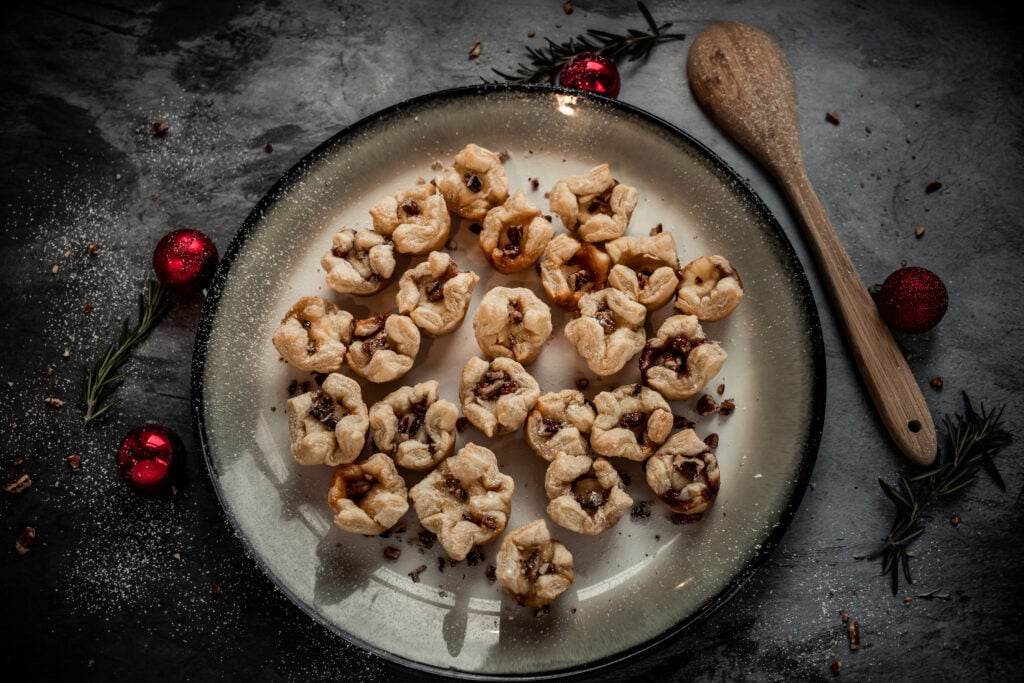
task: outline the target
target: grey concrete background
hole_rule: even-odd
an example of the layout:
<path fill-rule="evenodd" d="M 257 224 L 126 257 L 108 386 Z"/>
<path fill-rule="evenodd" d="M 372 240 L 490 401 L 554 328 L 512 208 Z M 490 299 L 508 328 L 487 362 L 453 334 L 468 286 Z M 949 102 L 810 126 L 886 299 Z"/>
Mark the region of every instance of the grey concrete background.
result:
<path fill-rule="evenodd" d="M 571 15 L 555 0 L 512 3 L 454 2 L 72 2 L 23 3 L 7 11 L 0 34 L 0 265 L 6 309 L 0 324 L 0 474 L 4 480 L 26 471 L 34 482 L 28 492 L 0 494 L 1 670 L 40 680 L 62 675 L 110 681 L 143 679 L 382 680 L 403 674 L 324 630 L 276 591 L 232 535 L 210 485 L 189 420 L 190 357 L 202 299 L 185 296 L 128 365 L 120 406 L 89 429 L 80 426 L 81 365 L 95 359 L 135 308 L 157 239 L 174 227 L 205 231 L 223 251 L 253 205 L 280 175 L 325 138 L 378 109 L 427 92 L 493 79 L 492 68 L 509 70 L 546 36 L 559 41 L 590 28 L 620 31 L 644 25 L 634 2 L 575 2 Z M 867 399 L 796 221 L 768 176 L 704 117 L 687 89 L 684 66 L 691 38 L 714 20 L 740 20 L 760 27 L 779 41 L 795 72 L 807 171 L 865 283 L 878 283 L 904 262 L 936 271 L 948 285 L 951 308 L 930 334 L 899 337 L 936 419 L 959 410 L 961 390 L 990 407 L 1006 403 L 1006 425 L 1019 438 L 1022 425 L 1022 194 L 1018 186 L 1024 156 L 1021 23 L 982 2 L 648 1 L 652 14 L 688 37 L 659 47 L 645 64 L 623 64 L 621 98 L 691 132 L 749 180 L 783 225 L 808 270 L 823 320 L 828 370 L 826 422 L 813 482 L 789 531 L 762 571 L 718 613 L 643 658 L 602 674 L 607 679 L 798 680 L 840 678 L 859 680 L 1003 680 L 1020 675 L 1023 470 L 1016 445 L 998 461 L 1008 488 L 1003 493 L 984 475 L 966 491 L 933 507 L 913 561 L 917 582 L 893 597 L 877 563 L 862 559 L 887 533 L 892 511 L 874 481 L 909 469 L 886 436 Z M 174 498 L 142 499 L 118 482 L 112 456 L 126 430 L 151 419 L 182 434 L 189 454 L 187 482 Z M 26 524 L 38 528 L 37 542 L 26 556 L 14 552 L 14 538 Z M 843 615 L 860 622 L 861 651 L 849 651 Z M 163 139 L 148 134 L 157 119 L 170 126 Z M 73 473 L 64 458 L 80 453 L 83 467 Z M 483 44 L 479 59 L 467 58 L 475 41 Z M 62 409 L 45 406 L 47 396 L 64 400 Z M 825 122 L 827 110 L 839 114 L 839 126 Z"/>

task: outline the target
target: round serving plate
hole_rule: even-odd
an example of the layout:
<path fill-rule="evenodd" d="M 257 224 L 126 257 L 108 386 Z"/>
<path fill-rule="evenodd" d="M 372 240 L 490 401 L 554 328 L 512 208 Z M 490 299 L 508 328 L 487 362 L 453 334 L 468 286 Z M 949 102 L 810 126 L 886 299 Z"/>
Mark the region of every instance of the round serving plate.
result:
<path fill-rule="evenodd" d="M 816 458 L 824 410 L 824 353 L 816 308 L 804 272 L 778 223 L 747 185 L 707 148 L 680 129 L 627 104 L 557 88 L 485 85 L 430 94 L 390 107 L 336 134 L 292 168 L 256 206 L 225 253 L 202 314 L 194 357 L 193 415 L 212 481 L 235 530 L 269 577 L 307 613 L 355 644 L 411 668 L 463 676 L 528 678 L 600 668 L 647 650 L 709 613 L 742 586 L 778 542 L 800 501 Z M 715 400 L 734 399 L 732 415 L 697 416 L 694 400 L 671 403 L 676 414 L 695 421 L 699 437 L 717 434 L 722 486 L 716 504 L 699 521 L 681 524 L 647 487 L 642 464 L 615 458 L 637 508 L 600 536 L 584 536 L 547 522 L 550 529 L 575 557 L 575 583 L 546 610 L 526 609 L 508 597 L 490 572 L 501 539 L 482 546 L 471 561 L 451 562 L 439 543 L 431 545 L 411 508 L 395 529 L 379 538 L 350 534 L 334 526 L 326 499 L 333 468 L 300 466 L 290 457 L 286 400 L 316 378 L 283 362 L 270 340 L 284 313 L 302 296 L 322 295 L 359 317 L 394 309 L 399 273 L 423 257 L 400 257 L 395 279 L 380 294 L 361 299 L 338 294 L 327 288 L 319 261 L 339 227 L 371 228 L 369 209 L 382 197 L 429 179 L 469 142 L 501 153 L 512 193 L 519 188 L 546 213 L 546 193 L 557 180 L 608 162 L 616 179 L 636 187 L 640 197 L 627 234 L 647 235 L 656 224 L 674 235 L 682 263 L 713 252 L 727 257 L 743 277 L 746 298 L 730 317 L 703 327 L 730 355 L 722 371 L 705 389 Z M 468 222 L 455 220 L 449 251 L 462 269 L 473 269 L 480 277 L 467 318 L 454 333 L 437 339 L 425 335 L 413 370 L 397 381 L 377 386 L 360 379 L 367 406 L 401 386 L 436 378 L 443 397 L 458 405 L 458 383 L 463 363 L 480 352 L 470 324 L 478 301 L 494 286 L 524 286 L 547 300 L 534 269 L 506 276 L 490 267 Z M 458 434 L 456 450 L 471 442 L 491 448 L 516 485 L 508 529 L 545 517 L 544 462 L 529 449 L 521 432 L 491 439 L 471 426 Z M 611 378 L 593 375 L 561 333 L 568 316 L 553 306 L 554 335 L 529 370 L 545 392 L 585 385 L 586 397 L 640 379 L 635 359 Z M 648 316 L 648 335 L 674 310 L 670 304 Z M 424 475 L 403 471 L 410 487 Z"/>

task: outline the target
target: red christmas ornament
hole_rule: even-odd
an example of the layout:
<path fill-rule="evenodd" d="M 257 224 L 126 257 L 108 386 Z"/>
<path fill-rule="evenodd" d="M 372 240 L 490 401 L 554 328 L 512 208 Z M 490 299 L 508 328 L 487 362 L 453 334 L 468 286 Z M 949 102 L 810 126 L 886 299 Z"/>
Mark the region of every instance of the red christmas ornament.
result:
<path fill-rule="evenodd" d="M 904 267 L 894 272 L 887 277 L 878 292 L 876 302 L 883 321 L 891 328 L 900 332 L 915 334 L 925 332 L 935 327 L 944 315 L 948 307 L 948 296 L 947 291 L 941 279 L 931 271 L 920 267 Z"/>
<path fill-rule="evenodd" d="M 219 256 L 215 244 L 202 232 L 192 229 L 180 229 L 168 233 L 158 242 L 153 255 L 153 267 L 158 281 L 164 285 L 183 292 L 198 292 L 208 285 L 219 262 Z"/>
<path fill-rule="evenodd" d="M 117 464 L 122 476 L 135 488 L 140 491 L 154 491 L 164 487 L 174 479 L 182 466 L 184 458 L 184 448 L 177 436 L 169 429 L 158 424 L 148 423 L 134 428 L 128 432 L 122 441 L 117 453 Z"/>
<path fill-rule="evenodd" d="M 605 57 L 592 53 L 581 53 L 571 58 L 562 69 L 559 76 L 559 85 L 566 87 L 583 90 L 611 98 L 617 98 L 620 90 L 621 82 L 618 71 L 614 63 Z"/>

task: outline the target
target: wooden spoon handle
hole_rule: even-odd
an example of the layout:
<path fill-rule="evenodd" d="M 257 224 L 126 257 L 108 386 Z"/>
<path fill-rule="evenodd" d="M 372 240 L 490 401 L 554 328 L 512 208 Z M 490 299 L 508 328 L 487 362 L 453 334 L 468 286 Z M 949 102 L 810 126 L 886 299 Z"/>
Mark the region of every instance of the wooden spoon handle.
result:
<path fill-rule="evenodd" d="M 802 165 L 798 164 L 785 170 L 777 169 L 777 178 L 801 218 L 845 327 L 856 362 L 883 422 L 900 450 L 916 464 L 926 466 L 934 462 L 937 452 L 936 432 L 930 412 L 914 376 L 887 326 L 881 319 L 876 306 L 840 241 L 811 184 Z"/>

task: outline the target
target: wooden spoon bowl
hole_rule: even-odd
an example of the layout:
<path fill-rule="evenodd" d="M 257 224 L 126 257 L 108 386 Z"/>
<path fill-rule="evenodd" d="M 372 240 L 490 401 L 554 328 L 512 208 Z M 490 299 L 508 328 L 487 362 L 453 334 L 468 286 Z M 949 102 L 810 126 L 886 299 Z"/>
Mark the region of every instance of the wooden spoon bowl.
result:
<path fill-rule="evenodd" d="M 707 27 L 691 44 L 687 65 L 688 82 L 698 102 L 714 121 L 772 173 L 799 216 L 844 327 L 858 367 L 881 418 L 899 449 L 918 465 L 931 465 L 937 454 L 937 440 L 933 420 L 915 378 L 835 232 L 807 176 L 800 149 L 796 90 L 792 73 L 781 49 L 767 34 L 749 25 L 724 21 Z"/>

